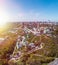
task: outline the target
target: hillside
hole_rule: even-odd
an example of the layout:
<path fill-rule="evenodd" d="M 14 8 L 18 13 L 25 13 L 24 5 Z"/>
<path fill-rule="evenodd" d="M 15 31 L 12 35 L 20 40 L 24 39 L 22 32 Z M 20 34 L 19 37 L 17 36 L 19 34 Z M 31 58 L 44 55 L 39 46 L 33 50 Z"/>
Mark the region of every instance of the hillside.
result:
<path fill-rule="evenodd" d="M 37 22 L 37 23 L 32 22 L 32 23 L 27 22 L 29 23 L 24 22 L 26 23 L 7 23 L 10 25 L 6 27 L 8 27 L 8 28 L 1 32 L 0 37 L 0 65 L 48 65 L 48 63 L 52 61 L 56 58 L 58 58 L 58 39 L 57 41 L 58 37 L 58 25 L 55 25 L 52 23 L 51 22 L 52 26 L 51 25 L 47 23 L 45 24 L 41 23 L 41 24 Z"/>

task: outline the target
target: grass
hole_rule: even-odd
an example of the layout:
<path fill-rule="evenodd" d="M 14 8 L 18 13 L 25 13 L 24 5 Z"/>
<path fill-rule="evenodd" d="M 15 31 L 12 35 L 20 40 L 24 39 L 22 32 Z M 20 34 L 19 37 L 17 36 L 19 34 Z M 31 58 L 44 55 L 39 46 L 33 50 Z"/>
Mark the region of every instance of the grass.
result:
<path fill-rule="evenodd" d="M 41 65 L 48 65 L 48 63 L 44 63 Z"/>

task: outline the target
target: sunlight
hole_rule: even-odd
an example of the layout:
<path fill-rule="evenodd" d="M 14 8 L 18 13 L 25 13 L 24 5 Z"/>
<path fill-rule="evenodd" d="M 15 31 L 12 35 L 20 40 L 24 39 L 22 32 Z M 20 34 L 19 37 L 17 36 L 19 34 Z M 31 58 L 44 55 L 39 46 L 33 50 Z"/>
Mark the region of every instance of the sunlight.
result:
<path fill-rule="evenodd" d="M 5 24 L 9 21 L 9 15 L 7 14 L 8 13 L 3 10 L 0 10 L 0 28 L 3 28 Z"/>

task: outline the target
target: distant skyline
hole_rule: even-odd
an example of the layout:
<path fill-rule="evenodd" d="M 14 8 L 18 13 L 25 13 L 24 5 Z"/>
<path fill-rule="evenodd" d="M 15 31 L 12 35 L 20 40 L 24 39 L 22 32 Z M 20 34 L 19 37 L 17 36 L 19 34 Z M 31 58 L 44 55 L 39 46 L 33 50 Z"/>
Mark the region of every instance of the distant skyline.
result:
<path fill-rule="evenodd" d="M 54 21 L 58 21 L 58 0 L 0 0 L 0 9 L 1 9 L 8 14 L 9 18 L 9 21 L 46 21 L 44 20 L 48 21 L 49 20 Z"/>

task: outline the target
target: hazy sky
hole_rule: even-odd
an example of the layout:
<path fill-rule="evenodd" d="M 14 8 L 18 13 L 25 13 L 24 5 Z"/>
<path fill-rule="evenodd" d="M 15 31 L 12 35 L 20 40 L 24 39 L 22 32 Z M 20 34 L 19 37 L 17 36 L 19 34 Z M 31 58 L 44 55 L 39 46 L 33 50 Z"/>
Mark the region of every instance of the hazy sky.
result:
<path fill-rule="evenodd" d="M 6 13 L 7 11 L 7 13 L 9 17 L 9 21 L 33 21 L 46 20 L 58 21 L 58 0 L 0 0 L 0 8 L 2 8 Z"/>

